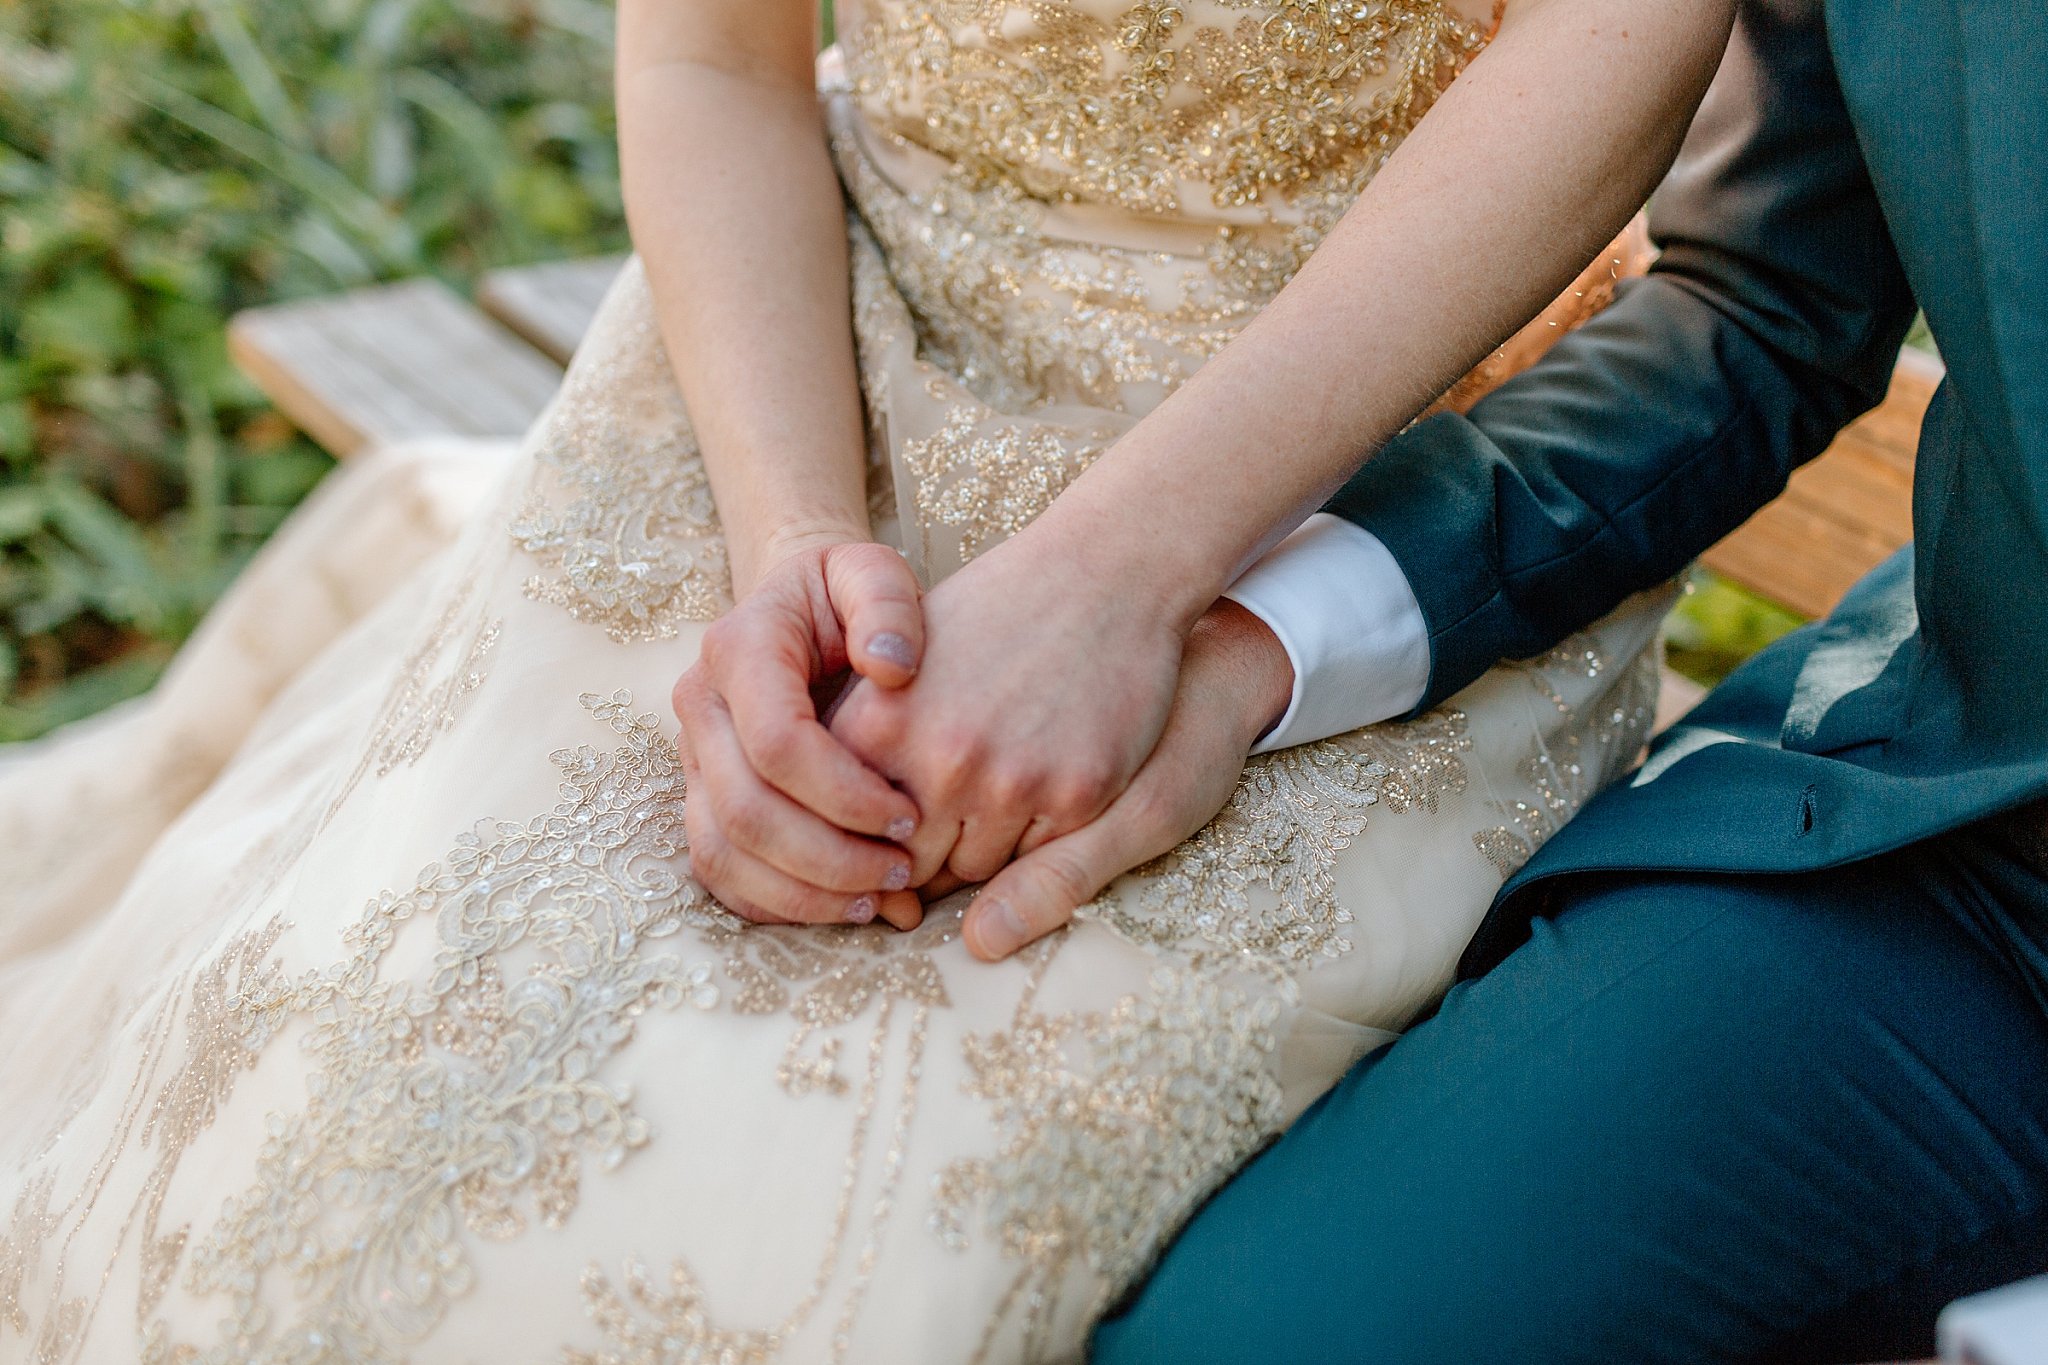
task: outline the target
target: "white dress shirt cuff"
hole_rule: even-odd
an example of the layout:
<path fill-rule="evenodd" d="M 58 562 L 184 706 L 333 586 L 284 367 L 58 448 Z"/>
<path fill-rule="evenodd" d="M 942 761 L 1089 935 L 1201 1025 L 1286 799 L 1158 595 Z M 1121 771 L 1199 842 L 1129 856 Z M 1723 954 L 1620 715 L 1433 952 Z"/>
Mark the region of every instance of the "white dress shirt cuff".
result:
<path fill-rule="evenodd" d="M 1940 1360 L 1958 1365 L 2036 1365 L 2048 1357 L 2048 1275 L 2027 1280 L 1956 1301 L 1942 1312 L 1936 1325 Z"/>
<path fill-rule="evenodd" d="M 1407 577 L 1380 538 L 1339 516 L 1318 512 L 1250 568 L 1223 594 L 1257 615 L 1275 632 L 1293 664 L 1294 685 L 1288 710 L 1252 751 L 1258 754 L 1316 740 L 1407 713 L 1420 702 L 1429 680 L 1430 660 L 1426 621 Z"/>

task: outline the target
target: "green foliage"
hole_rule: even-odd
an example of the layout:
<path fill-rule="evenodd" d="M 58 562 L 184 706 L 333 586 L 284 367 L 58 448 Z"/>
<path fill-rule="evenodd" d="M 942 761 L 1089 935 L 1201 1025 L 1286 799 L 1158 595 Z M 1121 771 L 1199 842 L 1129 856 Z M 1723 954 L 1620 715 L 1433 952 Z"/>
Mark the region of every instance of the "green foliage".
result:
<path fill-rule="evenodd" d="M 1695 567 L 1687 583 L 1685 595 L 1666 623 L 1667 662 L 1677 671 L 1711 688 L 1752 654 L 1803 623 L 1806 619 L 1705 570 Z"/>
<path fill-rule="evenodd" d="M 245 559 L 328 467 L 328 459 L 272 412 L 226 358 L 224 321 L 243 306 L 428 272 L 462 285 L 496 264 L 617 249 L 624 240 L 609 94 L 610 10 L 600 0 L 0 0 L 0 740 L 25 737 L 144 689 Z"/>

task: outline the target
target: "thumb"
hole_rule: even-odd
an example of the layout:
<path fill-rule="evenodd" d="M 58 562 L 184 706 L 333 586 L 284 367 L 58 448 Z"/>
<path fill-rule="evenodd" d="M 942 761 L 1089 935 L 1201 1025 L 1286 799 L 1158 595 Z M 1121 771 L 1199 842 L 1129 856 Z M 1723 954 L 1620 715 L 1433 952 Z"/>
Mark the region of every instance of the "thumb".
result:
<path fill-rule="evenodd" d="M 1114 806 L 1093 822 L 1017 858 L 984 885 L 967 910 L 962 931 L 969 950 L 982 960 L 995 961 L 1066 924 L 1079 906 L 1089 901 L 1118 874 L 1143 860 L 1143 855 L 1129 856 L 1135 844 L 1127 821 Z"/>
<path fill-rule="evenodd" d="M 924 641 L 920 586 L 905 559 L 891 547 L 873 542 L 838 547 L 824 560 L 827 594 L 843 628 L 850 662 L 855 671 L 885 688 L 897 688 L 909 684 L 920 666 Z"/>

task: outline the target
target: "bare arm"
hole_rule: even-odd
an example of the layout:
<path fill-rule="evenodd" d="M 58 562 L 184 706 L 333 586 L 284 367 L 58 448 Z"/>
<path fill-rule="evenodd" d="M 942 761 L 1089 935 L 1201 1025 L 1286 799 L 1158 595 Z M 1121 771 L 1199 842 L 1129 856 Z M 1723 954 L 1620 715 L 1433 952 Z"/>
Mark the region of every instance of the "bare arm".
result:
<path fill-rule="evenodd" d="M 728 546 L 739 604 L 705 633 L 699 660 L 676 684 L 693 873 L 733 910 L 759 918 L 913 922 L 919 913 L 899 841 L 916 825 L 916 805 L 829 736 L 816 715 L 812 690 L 850 667 L 887 686 L 902 685 L 916 670 L 923 635 L 916 582 L 897 553 L 871 542 L 865 499 L 865 441 L 854 359 L 845 215 L 814 88 L 814 0 L 621 0 L 616 83 L 626 206 L 674 369 L 701 451 Z"/>
<path fill-rule="evenodd" d="M 1113 546 L 1119 574 L 1132 572 L 1179 621 L 1190 622 L 1253 560 L 1325 500 L 1361 461 L 1563 288 L 1640 207 L 1670 165 L 1729 36 L 1734 0 L 1512 0 L 1498 36 L 1438 101 L 1299 273 L 1239 336 L 1109 452 L 1032 529 L 1080 548 Z M 1167 505 L 1175 516 L 1141 520 L 1132 509 Z"/>
<path fill-rule="evenodd" d="M 846 232 L 840 186 L 829 158 L 814 83 L 816 5 L 807 0 L 620 0 L 616 81 L 625 200 L 635 244 L 646 266 L 665 341 L 700 444 L 728 543 L 738 595 L 743 596 L 781 554 L 806 542 L 870 538 L 864 493 L 864 443 L 851 328 Z"/>
<path fill-rule="evenodd" d="M 1564 286 L 1640 206 L 1669 165 L 1728 38 L 1734 0 L 1516 0 L 1500 34 L 1430 111 L 1300 272 L 1243 332 L 1091 467 L 1036 522 L 935 589 L 925 603 L 930 645 L 918 679 L 898 694 L 859 690 L 838 713 L 834 731 L 917 798 L 926 821 L 912 846 L 921 880 L 943 868 L 971 882 L 1090 820 L 1126 787 L 1165 727 L 1187 631 L 1242 569 L 1325 499 L 1376 448 Z M 981 936 L 996 899 L 970 916 L 969 939 L 994 955 L 1056 925 L 1038 919 L 1009 934 Z"/>

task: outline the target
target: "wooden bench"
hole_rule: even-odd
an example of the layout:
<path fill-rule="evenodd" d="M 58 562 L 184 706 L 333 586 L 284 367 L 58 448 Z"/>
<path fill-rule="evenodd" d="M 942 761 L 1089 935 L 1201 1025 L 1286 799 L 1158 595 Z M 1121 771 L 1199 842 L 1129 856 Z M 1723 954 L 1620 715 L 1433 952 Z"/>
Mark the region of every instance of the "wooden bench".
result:
<path fill-rule="evenodd" d="M 338 457 L 371 443 L 433 435 L 517 437 L 545 406 L 622 260 L 614 257 L 558 262 L 493 272 L 482 280 L 473 306 L 439 281 L 417 280 L 240 313 L 228 329 L 231 354 L 282 413 Z M 1846 429 L 1822 456 L 1795 473 L 1786 492 L 1702 557 L 1713 571 L 1806 617 L 1825 615 L 1856 580 L 1911 538 L 1910 501 L 1914 457 L 1922 415 L 1944 370 L 1934 356 L 1909 348 L 1902 353 L 1885 403 Z M 1667 669 L 1657 721 L 1661 730 L 1703 695 L 1699 685 Z"/>

